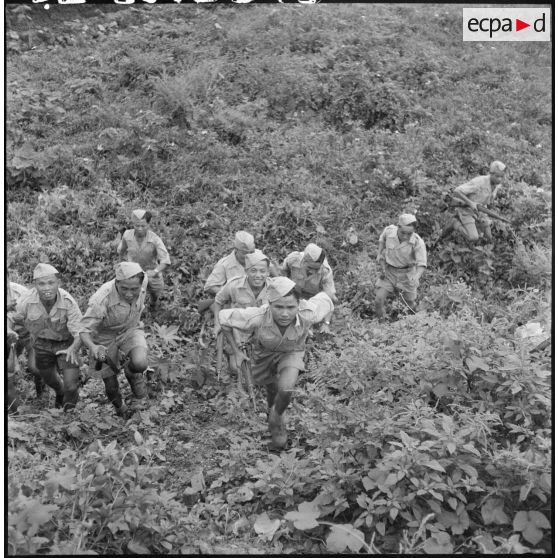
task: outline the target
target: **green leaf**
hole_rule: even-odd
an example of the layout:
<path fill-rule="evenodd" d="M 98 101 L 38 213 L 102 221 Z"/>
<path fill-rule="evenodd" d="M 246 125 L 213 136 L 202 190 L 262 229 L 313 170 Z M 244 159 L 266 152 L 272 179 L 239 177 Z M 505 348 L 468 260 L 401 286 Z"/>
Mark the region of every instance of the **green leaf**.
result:
<path fill-rule="evenodd" d="M 45 505 L 39 502 L 34 501 L 27 510 L 26 516 L 27 522 L 31 525 L 27 532 L 27 536 L 33 536 L 37 533 L 39 526 L 51 520 L 54 511 L 59 510 L 58 506 L 53 504 Z"/>
<path fill-rule="evenodd" d="M 347 548 L 353 552 L 358 552 L 365 543 L 364 538 L 364 533 L 356 529 L 350 524 L 333 526 L 326 540 L 327 547 L 328 551 L 338 553 L 344 552 Z"/>
<path fill-rule="evenodd" d="M 502 499 L 496 498 L 489 498 L 483 505 L 481 508 L 481 514 L 485 525 L 489 525 L 493 523 L 499 525 L 509 524 L 510 519 L 503 509 L 504 503 Z"/>
<path fill-rule="evenodd" d="M 298 511 L 293 511 L 289 512 L 285 515 L 285 519 L 292 521 L 294 525 L 297 529 L 304 530 L 311 529 L 319 525 L 316 519 L 320 516 L 320 512 L 312 502 L 304 502 L 298 505 Z"/>
<path fill-rule="evenodd" d="M 513 527 L 514 531 L 523 531 L 526 527 L 529 521 L 529 519 L 526 511 L 518 511 L 514 517 L 513 523 Z"/>
<path fill-rule="evenodd" d="M 268 515 L 264 512 L 256 517 L 256 520 L 254 524 L 254 528 L 255 532 L 266 537 L 268 541 L 272 539 L 275 533 L 279 527 L 282 522 L 278 519 L 271 520 Z"/>
<path fill-rule="evenodd" d="M 128 550 L 133 554 L 149 554 L 151 553 L 149 549 L 145 546 L 139 542 L 132 540 L 130 540 L 127 545 Z"/>
<path fill-rule="evenodd" d="M 424 465 L 434 470 L 445 473 L 445 468 L 437 461 L 435 460 L 431 460 L 427 462 Z"/>
<path fill-rule="evenodd" d="M 363 486 L 366 491 L 368 491 L 372 490 L 377 487 L 377 483 L 368 477 L 363 477 L 362 480 Z"/>
<path fill-rule="evenodd" d="M 470 372 L 474 372 L 477 370 L 481 370 L 487 372 L 491 369 L 485 361 L 478 357 L 474 355 L 466 358 L 465 361 L 468 367 Z"/>
<path fill-rule="evenodd" d="M 433 533 L 431 537 L 427 539 L 423 545 L 423 549 L 425 553 L 430 554 L 451 554 L 453 551 L 453 545 L 451 542 L 450 536 L 444 532 L 440 532 L 436 533 Z"/>

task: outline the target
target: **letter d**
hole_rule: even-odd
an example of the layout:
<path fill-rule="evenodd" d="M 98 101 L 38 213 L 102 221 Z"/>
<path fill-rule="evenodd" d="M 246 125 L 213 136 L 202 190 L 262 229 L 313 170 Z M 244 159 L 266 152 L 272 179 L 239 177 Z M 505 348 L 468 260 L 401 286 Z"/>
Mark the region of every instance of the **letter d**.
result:
<path fill-rule="evenodd" d="M 541 18 L 536 19 L 533 25 L 534 30 L 537 32 L 545 32 L 545 13 L 543 13 Z M 539 23 L 540 21 L 542 24 L 542 28 L 539 29 L 538 25 Z"/>

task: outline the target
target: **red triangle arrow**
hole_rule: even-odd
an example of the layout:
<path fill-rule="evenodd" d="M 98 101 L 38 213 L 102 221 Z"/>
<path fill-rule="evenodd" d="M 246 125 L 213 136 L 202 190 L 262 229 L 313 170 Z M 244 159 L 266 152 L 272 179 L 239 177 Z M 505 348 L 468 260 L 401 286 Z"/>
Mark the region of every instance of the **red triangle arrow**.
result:
<path fill-rule="evenodd" d="M 531 25 L 519 19 L 516 19 L 516 31 L 520 31 L 530 26 Z"/>

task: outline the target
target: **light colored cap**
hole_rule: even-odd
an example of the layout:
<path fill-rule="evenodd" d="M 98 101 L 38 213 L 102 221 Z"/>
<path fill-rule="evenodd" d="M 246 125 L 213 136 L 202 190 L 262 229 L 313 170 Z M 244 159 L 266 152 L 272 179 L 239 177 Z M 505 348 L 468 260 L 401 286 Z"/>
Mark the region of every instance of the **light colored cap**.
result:
<path fill-rule="evenodd" d="M 412 214 L 410 214 L 406 213 L 408 214 L 403 214 L 399 216 L 398 223 L 399 226 L 407 226 L 416 223 L 416 217 Z"/>
<path fill-rule="evenodd" d="M 34 269 L 33 275 L 33 279 L 37 279 L 60 273 L 57 269 L 51 265 L 46 263 L 39 263 Z"/>
<path fill-rule="evenodd" d="M 323 251 L 319 246 L 313 243 L 309 243 L 306 247 L 304 251 L 304 255 L 307 259 L 311 259 L 315 263 L 320 257 Z"/>
<path fill-rule="evenodd" d="M 140 220 L 144 218 L 146 211 L 146 210 L 141 209 L 137 209 L 133 211 L 132 210 L 132 215 L 138 219 L 140 219 Z"/>
<path fill-rule="evenodd" d="M 259 249 L 255 249 L 255 251 L 246 255 L 245 258 L 245 263 L 244 267 L 246 271 L 251 267 L 262 261 L 266 261 L 269 262 L 269 258 Z"/>
<path fill-rule="evenodd" d="M 503 162 L 499 161 L 493 161 L 490 166 L 489 171 L 490 172 L 498 172 L 496 171 L 504 172 L 506 168 L 506 166 Z"/>
<path fill-rule="evenodd" d="M 115 272 L 116 280 L 125 280 L 130 278 L 138 274 L 144 272 L 140 265 L 134 262 L 121 262 L 116 264 L 114 268 Z"/>
<path fill-rule="evenodd" d="M 289 278 L 280 276 L 270 279 L 269 284 L 267 288 L 269 302 L 274 302 L 286 295 L 296 286 L 296 283 Z"/>
<path fill-rule="evenodd" d="M 253 251 L 255 250 L 255 246 L 254 237 L 249 233 L 245 231 L 238 231 L 235 236 L 234 245 L 235 248 L 240 250 Z"/>

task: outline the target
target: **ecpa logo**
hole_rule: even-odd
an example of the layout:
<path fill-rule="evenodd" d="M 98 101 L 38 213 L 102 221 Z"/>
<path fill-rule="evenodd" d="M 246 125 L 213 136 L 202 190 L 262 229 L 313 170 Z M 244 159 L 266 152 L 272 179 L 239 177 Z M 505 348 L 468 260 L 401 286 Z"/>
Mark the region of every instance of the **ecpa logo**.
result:
<path fill-rule="evenodd" d="M 551 21 L 550 8 L 507 8 L 496 7 L 492 8 L 463 8 L 463 41 L 550 41 L 550 33 Z"/>

